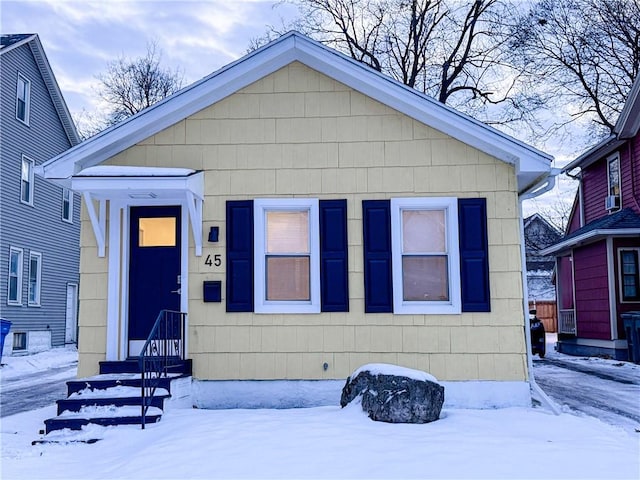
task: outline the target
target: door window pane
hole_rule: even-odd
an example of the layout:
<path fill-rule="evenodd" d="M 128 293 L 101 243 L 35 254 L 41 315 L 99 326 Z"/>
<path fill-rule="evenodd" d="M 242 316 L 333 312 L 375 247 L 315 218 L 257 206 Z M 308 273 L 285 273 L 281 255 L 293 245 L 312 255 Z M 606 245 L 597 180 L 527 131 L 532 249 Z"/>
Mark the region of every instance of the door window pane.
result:
<path fill-rule="evenodd" d="M 266 274 L 267 278 L 266 299 L 272 301 L 306 301 L 310 300 L 310 258 L 307 256 L 298 257 L 282 256 L 267 256 L 266 261 Z"/>
<path fill-rule="evenodd" d="M 142 247 L 176 246 L 176 217 L 163 217 L 155 218 L 139 218 L 139 246 Z"/>

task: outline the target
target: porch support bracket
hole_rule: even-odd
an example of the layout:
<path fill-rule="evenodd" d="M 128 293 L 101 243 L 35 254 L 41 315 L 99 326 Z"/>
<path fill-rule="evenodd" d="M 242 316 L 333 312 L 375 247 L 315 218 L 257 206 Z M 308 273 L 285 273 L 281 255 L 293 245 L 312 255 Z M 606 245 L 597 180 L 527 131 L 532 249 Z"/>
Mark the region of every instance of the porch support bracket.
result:
<path fill-rule="evenodd" d="M 105 257 L 106 208 L 106 201 L 103 199 L 99 201 L 99 211 L 96 213 L 95 205 L 90 193 L 85 191 L 83 195 L 92 226 L 96 240 L 98 249 L 98 257 Z"/>
<path fill-rule="evenodd" d="M 187 190 L 187 203 L 195 246 L 195 256 L 202 256 L 202 227 L 203 199 L 195 196 L 193 192 Z"/>

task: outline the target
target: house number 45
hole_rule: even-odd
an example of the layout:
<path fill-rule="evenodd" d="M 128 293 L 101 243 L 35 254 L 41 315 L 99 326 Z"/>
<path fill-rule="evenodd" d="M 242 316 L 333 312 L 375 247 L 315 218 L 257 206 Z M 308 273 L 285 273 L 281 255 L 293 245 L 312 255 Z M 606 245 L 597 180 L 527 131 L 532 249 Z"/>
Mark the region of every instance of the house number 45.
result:
<path fill-rule="evenodd" d="M 219 254 L 212 255 L 208 254 L 205 260 L 205 265 L 209 266 L 210 267 L 214 266 L 218 267 L 221 266 L 221 255 Z"/>

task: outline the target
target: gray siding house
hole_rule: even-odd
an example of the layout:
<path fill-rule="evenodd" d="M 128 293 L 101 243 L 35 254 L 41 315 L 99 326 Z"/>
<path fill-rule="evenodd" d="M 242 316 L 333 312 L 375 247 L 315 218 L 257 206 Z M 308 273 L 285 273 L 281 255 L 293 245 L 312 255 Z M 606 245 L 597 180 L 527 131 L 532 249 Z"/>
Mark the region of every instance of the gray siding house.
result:
<path fill-rule="evenodd" d="M 35 175 L 35 170 L 40 164 L 79 143 L 80 139 L 37 34 L 1 34 L 0 40 L 1 113 L 0 126 L 0 318 L 12 321 L 11 331 L 5 340 L 4 354 L 33 353 L 77 341 L 77 307 L 79 272 L 80 198 L 69 190 Z"/>

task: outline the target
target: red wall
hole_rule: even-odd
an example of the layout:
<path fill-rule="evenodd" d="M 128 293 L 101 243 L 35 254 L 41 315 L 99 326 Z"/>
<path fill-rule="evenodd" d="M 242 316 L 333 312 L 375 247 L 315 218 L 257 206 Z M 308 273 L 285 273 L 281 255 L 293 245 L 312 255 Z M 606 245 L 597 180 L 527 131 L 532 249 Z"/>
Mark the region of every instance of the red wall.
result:
<path fill-rule="evenodd" d="M 585 224 L 586 224 L 608 214 L 605 208 L 605 198 L 608 194 L 607 171 L 607 164 L 606 159 L 602 159 L 586 168 L 583 173 L 582 180 L 584 206 Z"/>
<path fill-rule="evenodd" d="M 632 138 L 620 151 L 621 165 L 621 180 L 622 202 L 623 208 L 631 208 L 640 214 L 640 131 L 633 140 Z"/>
<path fill-rule="evenodd" d="M 631 208 L 640 214 L 640 131 L 635 138 L 631 139 L 619 149 L 620 156 L 621 178 L 622 208 Z M 585 224 L 609 214 L 605 207 L 605 199 L 608 194 L 607 169 L 607 162 L 605 157 L 584 169 L 582 182 L 584 203 Z"/>
<path fill-rule="evenodd" d="M 574 309 L 573 285 L 572 263 L 569 256 L 558 258 L 558 279 L 560 283 L 560 290 L 559 309 Z"/>
<path fill-rule="evenodd" d="M 601 241 L 574 250 L 575 287 L 577 332 L 579 337 L 583 338 L 611 340 L 611 333 L 608 288 L 608 276 L 606 250 L 606 241 Z"/>

